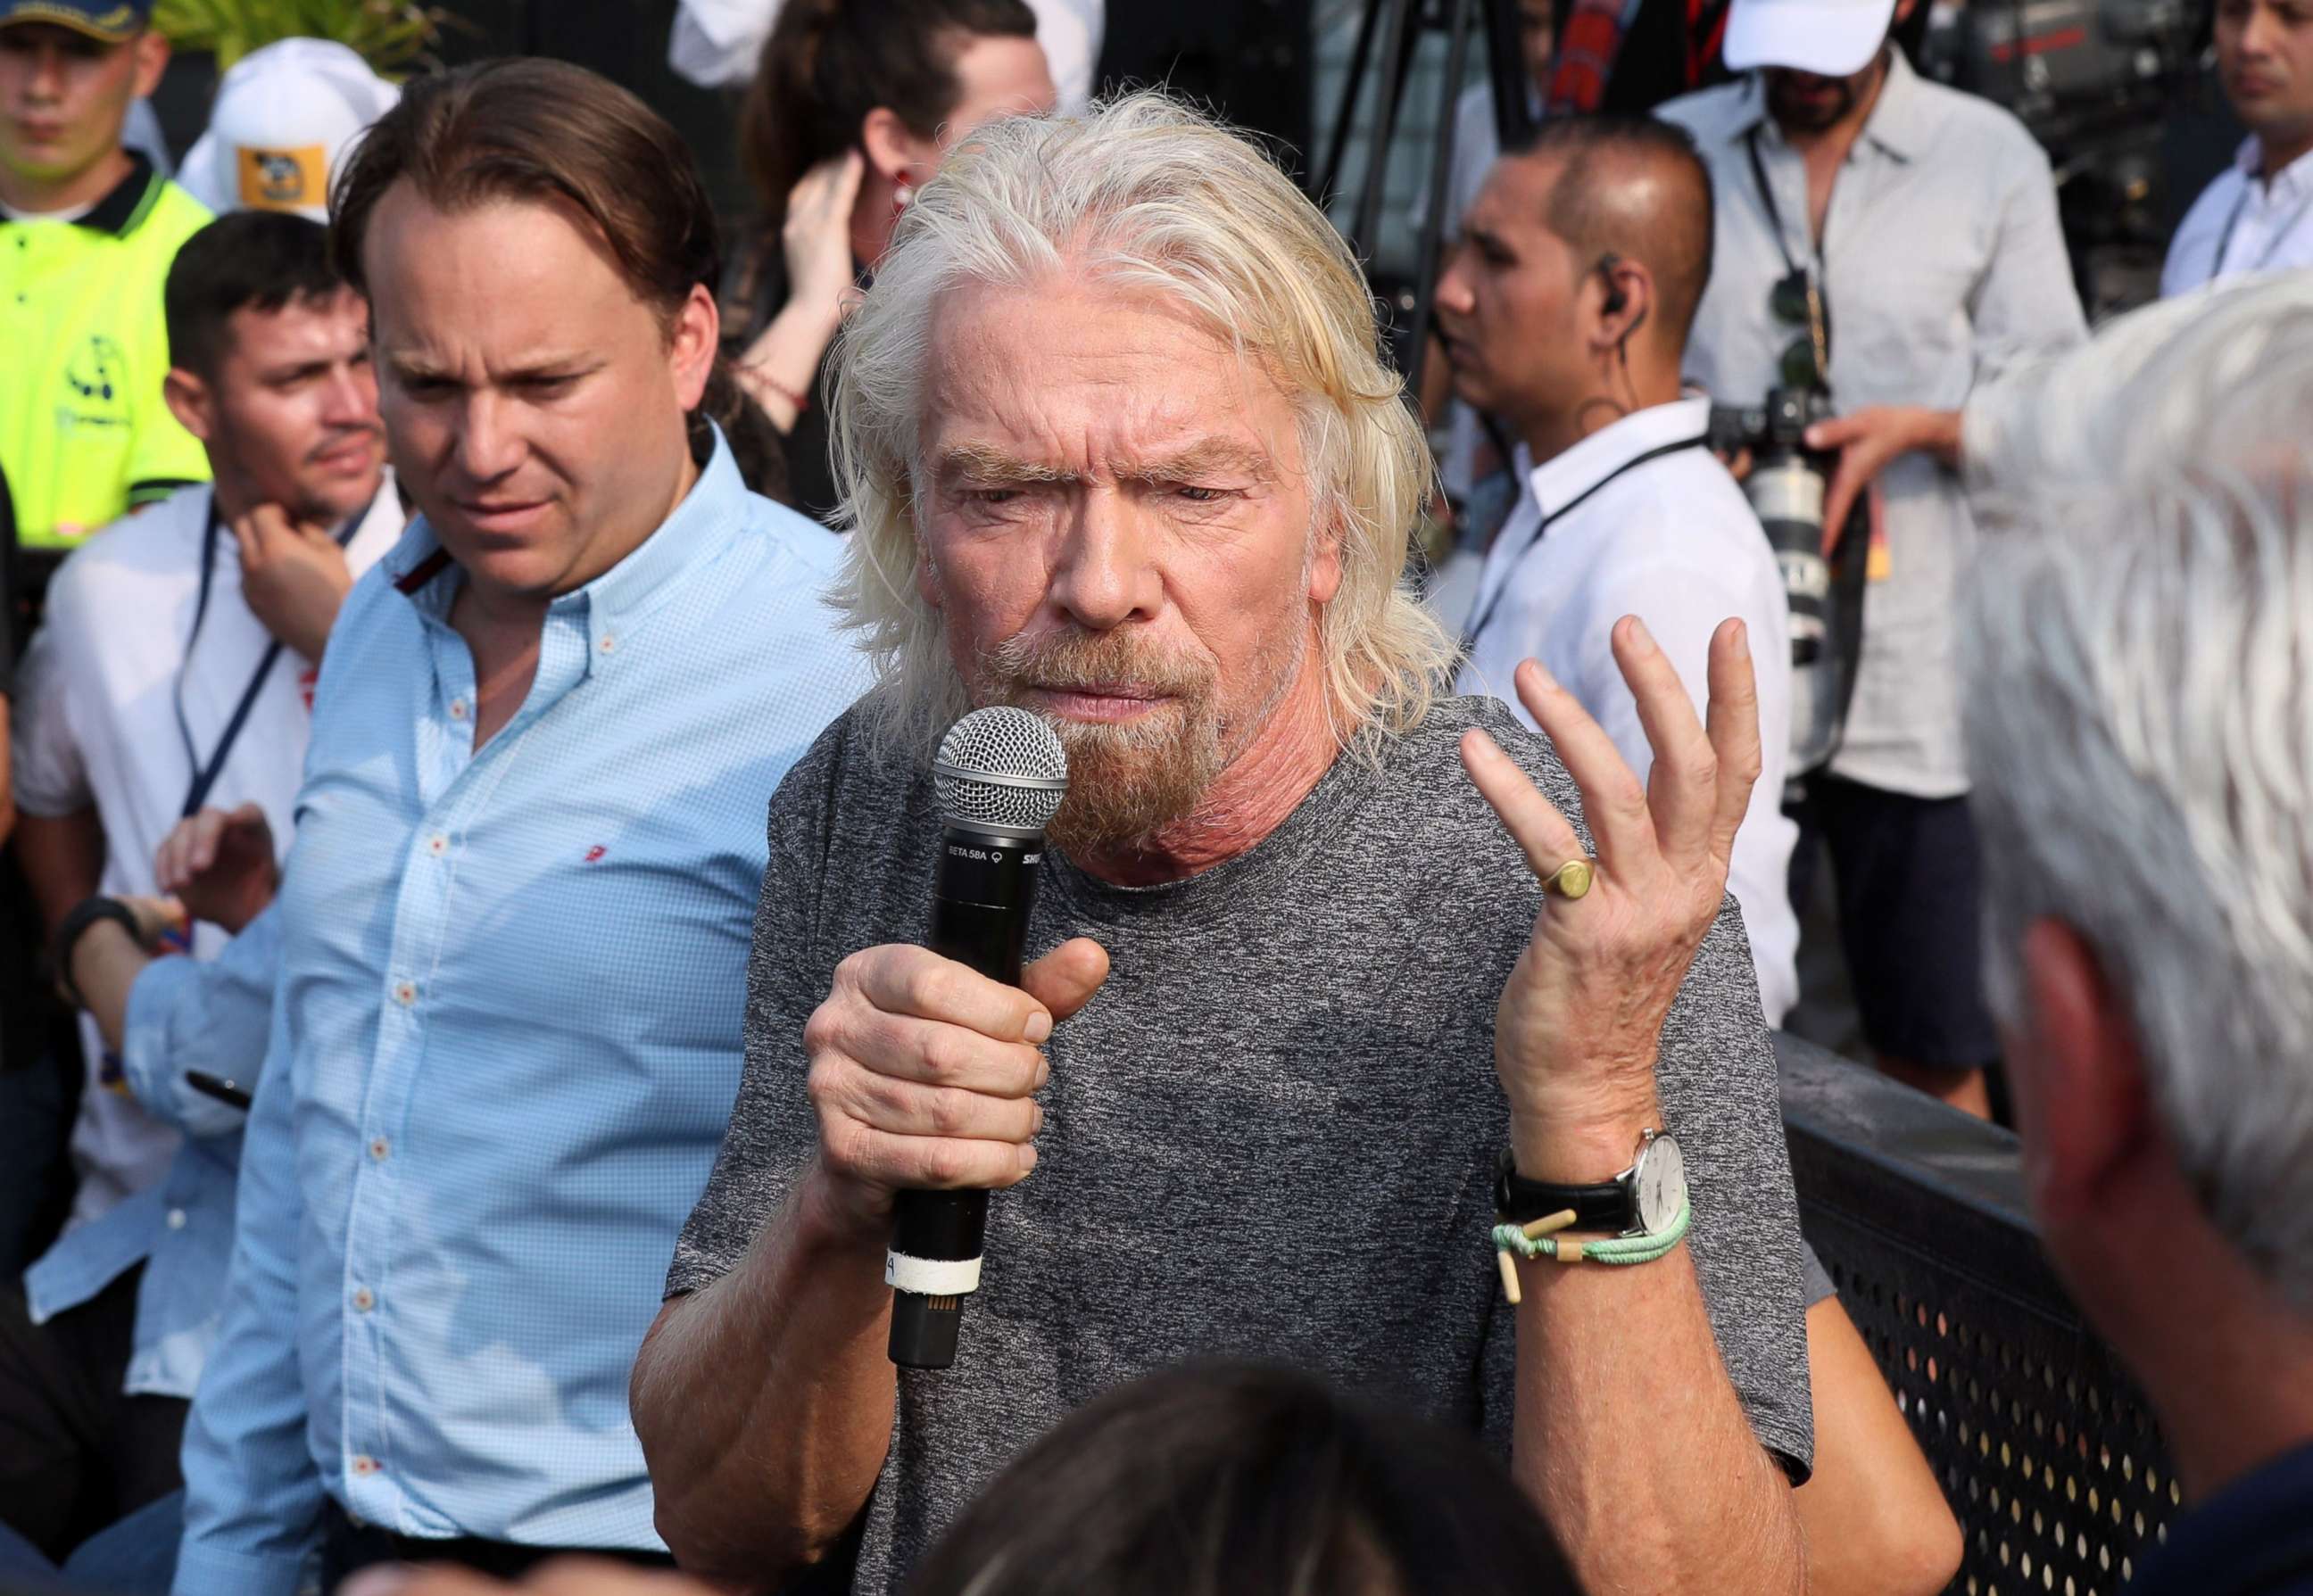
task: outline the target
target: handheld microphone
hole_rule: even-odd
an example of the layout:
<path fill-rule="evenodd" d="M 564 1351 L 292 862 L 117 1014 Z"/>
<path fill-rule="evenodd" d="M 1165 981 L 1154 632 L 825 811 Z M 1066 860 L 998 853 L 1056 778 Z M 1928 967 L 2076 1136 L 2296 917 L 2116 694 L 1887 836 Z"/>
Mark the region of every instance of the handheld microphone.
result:
<path fill-rule="evenodd" d="M 954 723 L 943 741 L 934 764 L 935 793 L 945 820 L 936 866 L 928 947 L 1004 984 L 1018 986 L 1044 830 L 1066 795 L 1066 755 L 1051 727 L 1025 710 L 998 706 L 973 712 Z M 884 1279 L 895 1291 L 889 1344 L 889 1359 L 901 1367 L 944 1370 L 954 1363 L 963 1298 L 978 1288 L 989 1192 L 905 1190 L 898 1194 Z"/>

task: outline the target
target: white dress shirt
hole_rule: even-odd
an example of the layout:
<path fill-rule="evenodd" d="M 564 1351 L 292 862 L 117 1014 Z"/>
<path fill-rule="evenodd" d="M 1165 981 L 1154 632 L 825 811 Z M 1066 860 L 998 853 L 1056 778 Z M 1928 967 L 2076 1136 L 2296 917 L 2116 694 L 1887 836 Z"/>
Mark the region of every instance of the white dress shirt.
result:
<path fill-rule="evenodd" d="M 228 528 L 213 539 L 210 601 L 197 639 L 191 635 L 212 491 L 202 483 L 101 531 L 64 561 L 48 591 L 44 620 L 25 657 L 13 730 L 13 787 L 22 811 L 50 819 L 95 808 L 108 844 L 100 890 L 109 895 L 153 893 L 154 854 L 178 820 L 194 776 L 187 733 L 206 765 L 273 639 L 242 600 L 237 544 Z M 180 1137 L 129 1097 L 92 1020 L 82 1016 L 83 1045 L 91 1066 L 70 1145 L 79 1184 L 71 1223 L 83 1223 L 162 1179 Z M 277 849 L 287 850 L 308 737 L 316 665 L 286 648 L 274 662 L 206 802 L 226 810 L 253 801 L 265 810 Z M 348 566 L 357 575 L 395 544 L 404 520 L 389 479 L 347 545 Z M 194 955 L 213 958 L 226 939 L 216 926 L 195 927 Z"/>
<path fill-rule="evenodd" d="M 1639 616 L 1669 657 L 1700 714 L 1706 710 L 1708 644 L 1719 624 L 1737 616 L 1748 625 L 1756 674 L 1763 768 L 1736 842 L 1728 886 L 1743 910 L 1768 1022 L 1778 1025 L 1797 997 L 1797 923 L 1789 901 L 1787 876 L 1798 828 L 1781 811 L 1790 743 L 1790 689 L 1787 597 L 1772 547 L 1738 486 L 1701 441 L 1708 425 L 1709 400 L 1690 399 L 1632 412 L 1536 468 L 1520 452 L 1521 500 L 1490 550 L 1469 623 L 1473 635 L 1456 690 L 1502 697 L 1532 724 L 1517 697 L 1512 674 L 1520 660 L 1535 656 L 1596 718 L 1643 782 L 1653 753 L 1611 649 L 1611 628 L 1626 613 Z"/>
<path fill-rule="evenodd" d="M 1686 348 L 1685 378 L 1721 403 L 1755 405 L 1779 381 L 1781 358 L 1800 333 L 1770 313 L 1770 293 L 1795 260 L 1812 264 L 1821 282 L 1831 330 L 1829 390 L 1842 413 L 1888 403 L 1961 409 L 1974 390 L 2002 372 L 2080 343 L 2087 330 L 2067 258 L 2048 157 L 2014 115 L 1985 101 L 1920 78 L 1899 52 L 1833 187 L 1820 244 L 1809 232 L 1806 164 L 1769 113 L 1759 75 L 1672 101 L 1657 112 L 1693 133 L 1712 179 L 1716 220 L 1711 272 Z M 1962 477 L 1927 453 L 1914 451 L 1887 463 L 1873 490 L 1884 512 L 1868 565 L 1860 661 L 1833 775 L 1884 791 L 1935 800 L 1967 791 L 1954 636 L 1955 592 L 1972 558 L 1977 531 Z M 1755 138 L 1772 208 L 1749 162 Z"/>
<path fill-rule="evenodd" d="M 2229 278 L 2313 267 L 2313 152 L 2299 156 L 2268 180 L 2260 177 L 2264 158 L 2260 139 L 2252 135 L 2240 145 L 2233 163 L 2213 179 L 2187 213 L 2172 241 L 2162 275 L 2161 295 L 2167 297 Z"/>

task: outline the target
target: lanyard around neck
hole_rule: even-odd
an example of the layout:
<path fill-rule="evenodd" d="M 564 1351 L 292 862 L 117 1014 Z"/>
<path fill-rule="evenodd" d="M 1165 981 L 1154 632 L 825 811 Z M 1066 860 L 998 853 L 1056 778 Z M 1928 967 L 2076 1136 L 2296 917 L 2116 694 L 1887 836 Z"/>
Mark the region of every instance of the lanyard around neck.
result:
<path fill-rule="evenodd" d="M 1789 273 L 1796 275 L 1806 269 L 1812 277 L 1812 267 L 1805 267 L 1790 251 L 1782 217 L 1760 152 L 1757 123 L 1754 124 L 1744 136 L 1747 159 L 1756 189 L 1770 222 L 1778 251 L 1784 261 Z M 1824 238 L 1816 238 L 1810 232 L 1815 259 L 1821 259 L 1827 237 L 1827 217 Z"/>
<path fill-rule="evenodd" d="M 1659 458 L 1705 445 L 1706 434 L 1664 443 L 1638 454 L 1599 478 L 1563 505 L 1542 516 L 1536 527 L 1506 566 L 1501 582 L 1498 584 L 1462 640 L 1464 656 L 1473 654 L 1477 642 L 1494 616 L 1521 567 L 1552 526 L 1621 477 Z"/>
<path fill-rule="evenodd" d="M 202 808 L 284 647 L 278 638 L 272 640 L 250 679 L 206 763 L 200 759 L 185 710 L 184 686 L 212 597 L 221 516 L 213 490 L 201 541 L 198 595 L 192 622 L 172 690 L 172 707 L 192 775 L 180 816 L 188 819 Z M 341 548 L 349 543 L 369 507 L 365 506 L 347 519 L 334 535 Z"/>

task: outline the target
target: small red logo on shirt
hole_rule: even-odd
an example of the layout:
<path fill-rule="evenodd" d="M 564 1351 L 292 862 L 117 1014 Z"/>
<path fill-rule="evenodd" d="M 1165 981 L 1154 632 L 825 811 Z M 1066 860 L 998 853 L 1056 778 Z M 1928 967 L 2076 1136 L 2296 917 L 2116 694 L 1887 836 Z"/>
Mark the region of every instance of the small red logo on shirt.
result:
<path fill-rule="evenodd" d="M 590 864 L 597 862 L 605 856 L 607 850 L 605 846 L 598 844 L 590 847 L 585 856 L 585 862 Z"/>

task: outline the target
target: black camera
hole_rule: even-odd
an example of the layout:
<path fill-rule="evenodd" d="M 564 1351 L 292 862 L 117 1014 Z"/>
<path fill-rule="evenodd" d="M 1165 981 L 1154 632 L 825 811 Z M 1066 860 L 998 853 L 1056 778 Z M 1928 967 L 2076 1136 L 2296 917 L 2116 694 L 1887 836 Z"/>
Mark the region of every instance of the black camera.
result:
<path fill-rule="evenodd" d="M 1777 388 L 1757 407 L 1713 406 L 1706 439 L 1714 452 L 1729 460 L 1747 450 L 1751 461 L 1743 489 L 1775 553 L 1787 593 L 1792 676 L 1790 774 L 1794 779 L 1825 765 L 1838 743 L 1856 647 L 1848 634 L 1860 624 L 1860 614 L 1837 602 L 1824 522 L 1825 499 L 1837 456 L 1805 445 L 1807 428 L 1832 415 L 1828 396 L 1819 390 Z"/>

